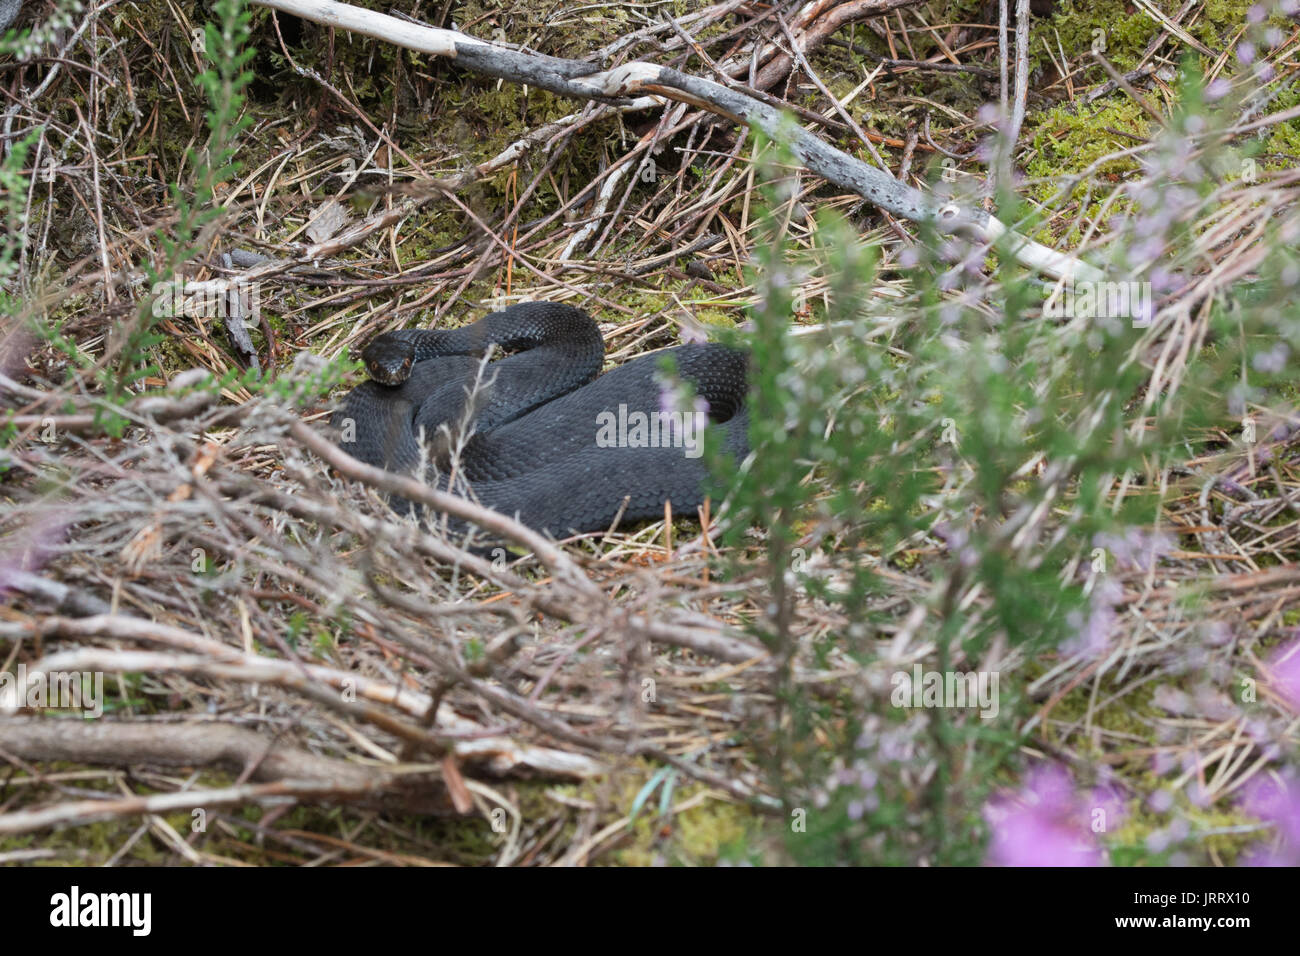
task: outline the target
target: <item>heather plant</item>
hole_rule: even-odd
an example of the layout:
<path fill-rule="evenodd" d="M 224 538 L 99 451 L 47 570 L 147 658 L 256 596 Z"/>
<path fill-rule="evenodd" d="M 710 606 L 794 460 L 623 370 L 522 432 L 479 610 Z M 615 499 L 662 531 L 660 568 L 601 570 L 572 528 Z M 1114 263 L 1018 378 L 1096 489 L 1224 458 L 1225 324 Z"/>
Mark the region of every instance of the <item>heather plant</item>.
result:
<path fill-rule="evenodd" d="M 244 111 L 245 90 L 253 75 L 247 68 L 254 51 L 248 43 L 250 15 L 243 0 L 219 0 L 211 8 L 218 22 L 205 24 L 201 47 L 209 66 L 195 78 L 208 101 L 206 145 L 186 152 L 187 177 L 170 185 L 175 221 L 154 231 L 157 254 L 143 261 L 143 293 L 133 314 L 116 324 L 100 356 L 88 355 L 65 330 L 59 316 L 32 315 L 34 308 L 0 290 L 0 312 L 28 318 L 38 337 L 66 357 L 70 372 L 95 382 L 102 399 L 96 406 L 101 425 L 109 434 L 120 435 L 128 420 L 112 411 L 115 406 L 140 393 L 147 378 L 157 376 L 162 336 L 159 322 L 185 306 L 183 267 L 207 250 L 226 214 L 218 201 L 217 187 L 237 174 L 241 166 L 237 156 L 241 136 L 251 121 Z M 265 390 L 276 401 L 303 404 L 316 400 L 338 384 L 355 363 L 340 360 L 296 376 L 263 382 L 259 371 L 231 369 L 191 386 L 219 393 L 234 388 Z M 0 202 L 7 227 L 0 245 L 0 279 L 11 272 L 26 238 L 24 201 L 29 183 L 21 171 L 39 137 L 39 128 L 14 146 L 0 170 Z M 224 310 L 229 293 L 209 297 L 205 305 Z M 48 31 L 62 22 L 56 16 L 39 29 Z"/>
<path fill-rule="evenodd" d="M 1155 572 L 1178 543 L 1161 510 L 1174 492 L 1161 477 L 1178 473 L 1209 429 L 1233 434 L 1286 403 L 1286 363 L 1300 340 L 1295 217 L 1259 223 L 1260 242 L 1251 246 L 1252 281 L 1214 285 L 1202 277 L 1208 225 L 1256 182 L 1213 175 L 1237 162 L 1235 117 L 1251 86 L 1251 73 L 1207 92 L 1191 62 L 1180 80 L 1178 108 L 1114 200 L 1105 279 L 1135 292 L 1111 315 L 1104 287 L 1080 309 L 1082 284 L 1046 286 L 1001 255 L 992 278 L 985 275 L 985 252 L 959 237 L 930 234 L 889 265 L 837 215 L 821 211 L 808 247 L 793 249 L 788 227 L 797 208 L 780 144 L 767 149 L 766 240 L 754 264 L 752 439 L 759 454 L 733 478 L 729 539 L 762 560 L 772 600 L 750 627 L 775 653 L 779 718 L 758 736 L 770 777 L 786 808 L 786 849 L 797 862 L 918 863 L 1027 862 L 1046 854 L 1059 864 L 1105 860 L 1105 837 L 1124 814 L 1103 775 L 1039 771 L 1020 796 L 993 796 L 994 782 L 1014 780 L 1021 767 L 1015 756 L 1034 706 L 1027 688 L 1044 657 L 1096 659 L 1104 672 L 1117 619 L 1115 571 Z M 949 683 L 995 679 L 996 716 L 925 702 L 913 664 Z M 798 680 L 802 665 L 832 666 L 847 659 L 862 670 L 854 692 L 821 699 Z M 1170 376 L 1163 345 L 1195 316 L 1208 333 Z M 794 625 L 805 595 L 833 612 L 834 625 L 813 631 Z M 817 326 L 792 336 L 789 326 L 809 283 L 826 291 L 811 305 Z M 915 571 L 918 552 L 928 591 L 909 600 L 895 595 L 902 570 Z M 1019 213 L 1014 194 L 1000 193 L 999 216 L 1032 231 L 1036 217 Z M 870 294 L 886 270 L 908 291 L 901 299 Z"/>
<path fill-rule="evenodd" d="M 37 137 L 37 133 L 32 133 L 16 143 L 0 164 L 0 217 L 3 221 L 3 231 L 0 235 L 0 314 L 14 314 L 17 310 L 17 299 L 6 292 L 3 281 L 16 271 L 22 250 L 22 238 L 25 234 L 25 221 L 26 217 L 23 201 L 27 181 L 23 171 L 29 152 Z"/>
<path fill-rule="evenodd" d="M 239 171 L 236 152 L 240 135 L 252 120 L 242 115 L 243 91 L 253 77 L 246 67 L 254 52 L 248 45 L 250 15 L 242 0 L 218 0 L 212 9 L 220 24 L 205 24 L 203 50 L 211 65 L 196 78 L 206 95 L 210 107 L 206 115 L 209 137 L 205 148 L 188 152 L 187 163 L 193 171 L 189 184 L 172 183 L 171 196 L 178 217 L 170 233 L 161 230 L 157 235 L 162 262 L 145 264 L 146 280 L 150 290 L 161 291 L 180 273 L 181 266 L 203 250 L 209 232 L 222 213 L 214 204 L 217 185 Z M 151 353 L 162 340 L 156 329 L 159 312 L 155 296 L 145 296 L 133 320 L 121 330 L 115 365 L 104 364 L 113 371 L 104 384 L 111 395 L 126 389 L 157 370 Z"/>
<path fill-rule="evenodd" d="M 169 227 L 155 232 L 159 256 L 142 264 L 146 290 L 168 289 L 184 265 L 200 253 L 222 212 L 214 203 L 217 185 L 237 171 L 236 153 L 239 137 L 250 121 L 241 116 L 244 88 L 252 77 L 245 69 L 252 52 L 246 48 L 249 16 L 241 0 L 222 0 L 213 6 L 221 26 L 207 23 L 204 48 L 211 64 L 197 79 L 211 106 L 206 115 L 209 137 L 204 148 L 190 151 L 186 161 L 192 172 L 186 181 L 170 186 L 177 220 Z M 24 304 L 11 296 L 5 314 L 28 317 L 38 337 L 67 357 L 70 369 L 92 379 L 106 399 L 101 411 L 139 391 L 143 379 L 157 373 L 157 348 L 163 342 L 157 324 L 166 311 L 157 307 L 157 294 L 142 295 L 134 314 L 119 323 L 109 336 L 102 356 L 87 355 L 63 329 L 61 319 L 38 314 L 36 304 Z M 3 188 L 6 222 L 10 225 L 0 252 L 0 277 L 17 257 L 28 234 L 21 216 L 29 183 L 18 171 L 42 132 L 38 129 L 17 145 L 6 161 Z M 109 413 L 102 421 L 111 434 L 119 434 L 125 421 Z M 56 17 L 39 29 L 54 30 L 61 21 Z M 26 290 L 28 303 L 40 301 L 32 290 Z M 219 384 L 231 384 L 238 375 Z"/>
<path fill-rule="evenodd" d="M 21 60 L 39 55 L 44 45 L 51 39 L 73 28 L 75 15 L 81 13 L 84 8 L 80 0 L 59 0 L 52 9 L 42 16 L 39 22 L 29 28 L 19 29 L 11 26 L 4 30 L 0 30 L 0 53 L 9 54 Z"/>

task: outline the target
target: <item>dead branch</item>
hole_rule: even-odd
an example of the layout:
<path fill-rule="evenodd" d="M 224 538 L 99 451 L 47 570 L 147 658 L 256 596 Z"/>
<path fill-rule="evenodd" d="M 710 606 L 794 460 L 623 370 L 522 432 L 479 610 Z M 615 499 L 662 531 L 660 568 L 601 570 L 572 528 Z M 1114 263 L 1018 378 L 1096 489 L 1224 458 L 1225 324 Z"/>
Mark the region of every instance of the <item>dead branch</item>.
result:
<path fill-rule="evenodd" d="M 228 723 L 152 723 L 108 720 L 86 721 L 18 717 L 5 719 L 0 758 L 37 762 L 65 762 L 112 767 L 213 768 L 261 782 L 262 786 L 241 784 L 225 790 L 187 791 L 121 800 L 83 801 L 41 810 L 0 815 L 0 833 L 20 833 L 61 825 L 81 825 L 119 816 L 252 803 L 298 802 L 315 803 L 359 802 L 373 807 L 412 812 L 450 813 L 453 809 L 438 769 L 414 766 L 403 772 L 318 756 Z"/>
<path fill-rule="evenodd" d="M 91 648 L 54 654 L 32 665 L 27 672 L 29 683 L 48 673 L 107 672 L 179 673 L 281 687 L 358 718 L 431 751 L 441 752 L 444 741 L 452 741 L 451 748 L 463 760 L 491 760 L 497 773 L 516 766 L 565 775 L 589 776 L 599 772 L 600 764 L 582 756 L 518 744 L 503 736 L 485 733 L 483 726 L 457 716 L 448 706 L 439 708 L 436 731 L 429 733 L 366 708 L 347 706 L 343 694 L 388 705 L 419 719 L 431 709 L 432 697 L 360 675 L 322 666 L 243 654 L 225 645 L 171 627 L 120 615 L 104 615 L 80 620 L 46 618 L 37 625 L 40 633 L 68 637 L 110 636 L 140 640 L 197 652 L 185 655 L 150 652 L 113 651 Z M 0 710 L 12 710 L 24 700 L 25 688 L 15 687 L 12 700 L 0 700 Z"/>

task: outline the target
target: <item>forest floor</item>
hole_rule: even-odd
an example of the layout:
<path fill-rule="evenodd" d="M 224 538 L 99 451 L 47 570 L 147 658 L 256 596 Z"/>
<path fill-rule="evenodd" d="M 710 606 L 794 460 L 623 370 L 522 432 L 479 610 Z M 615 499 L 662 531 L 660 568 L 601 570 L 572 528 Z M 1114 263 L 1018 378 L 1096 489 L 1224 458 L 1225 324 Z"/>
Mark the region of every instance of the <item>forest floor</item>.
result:
<path fill-rule="evenodd" d="M 365 375 L 351 356 L 382 330 L 464 324 L 505 303 L 545 298 L 580 305 L 599 319 L 611 367 L 633 355 L 739 328 L 761 295 L 753 267 L 763 201 L 752 133 L 683 103 L 627 113 L 477 74 L 451 62 L 251 7 L 251 81 L 241 94 L 235 168 L 187 198 L 208 133 L 202 5 L 103 3 L 86 33 L 49 36 L 59 57 L 0 58 L 0 107 L 21 132 L 40 126 L 20 181 L 28 237 L 11 288 L 54 290 L 38 306 L 47 337 L 16 321 L 4 329 L 7 470 L 0 493 L 1 672 L 42 665 L 104 676 L 103 718 L 116 732 L 47 732 L 51 717 L 11 701 L 1 745 L 0 862 L 467 865 L 978 862 L 987 836 L 970 831 L 957 852 L 919 838 L 886 848 L 840 821 L 796 827 L 799 755 L 772 753 L 772 727 L 790 719 L 775 659 L 753 630 L 774 598 L 759 529 L 724 553 L 694 515 L 586 536 L 537 558 L 513 551 L 489 560 L 391 518 L 371 489 L 343 479 L 288 420 L 322 426 L 332 400 Z M 1300 726 L 1277 653 L 1300 632 L 1300 454 L 1291 431 L 1260 419 L 1258 442 L 1224 426 L 1188 438 L 1198 453 L 1163 496 L 1159 561 L 1135 554 L 1110 566 L 1105 656 L 1001 647 L 1005 748 L 1024 766 L 1055 761 L 1112 814 L 1097 837 L 1111 863 L 1230 865 L 1276 833 L 1240 801 L 1253 780 L 1285 772 Z M 905 181 L 983 185 L 979 109 L 1000 96 L 996 3 L 904 3 L 886 16 L 854 15 L 823 31 L 831 12 L 869 4 L 591 4 L 420 0 L 410 17 L 551 55 L 608 62 L 641 58 L 702 76 L 805 25 L 805 54 L 767 76 L 765 89 L 815 135 Z M 1027 203 L 1046 203 L 1072 175 L 1080 182 L 1035 225 L 1036 240 L 1068 251 L 1101 248 L 1111 187 L 1140 165 L 1125 149 L 1148 140 L 1176 109 L 1174 72 L 1187 54 L 1220 72 L 1246 22 L 1248 3 L 1065 3 L 1032 18 L 1026 113 L 1013 158 Z M 931 533 L 878 553 L 877 656 L 826 648 L 852 617 L 812 588 L 795 585 L 787 676 L 811 704 L 809 748 L 853 724 L 864 696 L 889 697 L 891 673 L 934 661 L 930 632 L 937 564 L 950 543 Z M 175 314 L 141 329 L 136 308 L 169 255 L 165 235 L 180 235 L 191 252 L 176 271 L 197 282 L 240 270 L 220 257 L 238 248 L 271 257 L 247 344 L 233 343 L 218 317 Z M 877 300 L 913 293 L 896 265 L 913 241 L 910 226 L 807 174 L 797 202 L 841 213 L 879 253 Z M 94 400 L 131 349 L 149 353 L 157 366 L 130 386 L 120 424 L 104 424 Z M 1295 168 L 1300 132 L 1293 118 L 1260 132 L 1260 173 Z M 925 818 L 935 768 L 923 755 L 902 773 L 899 825 Z M 1261 118 L 1295 108 L 1295 24 L 1271 57 L 1279 75 Z M 816 326 L 829 282 L 814 275 L 797 296 L 791 324 Z M 1001 763 L 981 783 L 989 794 L 1024 792 L 1034 777 Z M 219 400 L 182 409 L 195 367 L 221 380 Z M 1170 336 L 1168 367 L 1192 362 L 1203 342 Z M 788 236 L 796 251 L 814 245 L 814 221 L 796 216 Z M 188 201 L 220 213 L 185 233 Z M 1099 39 L 1128 92 L 1089 56 Z M 131 406 L 140 391 L 160 396 L 158 407 Z"/>

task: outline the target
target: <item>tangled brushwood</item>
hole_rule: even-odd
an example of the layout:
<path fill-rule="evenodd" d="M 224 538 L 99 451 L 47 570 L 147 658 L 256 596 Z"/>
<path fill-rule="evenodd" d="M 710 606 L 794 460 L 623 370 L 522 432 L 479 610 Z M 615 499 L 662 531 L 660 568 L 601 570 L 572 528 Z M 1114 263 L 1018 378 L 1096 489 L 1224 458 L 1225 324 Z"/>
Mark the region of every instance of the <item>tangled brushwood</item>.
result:
<path fill-rule="evenodd" d="M 1300 97 L 1295 0 L 1266 5 L 1059 5 L 998 31 L 998 5 L 879 0 L 596 7 L 457 0 L 402 16 L 343 4 L 224 0 L 202 9 L 58 1 L 53 11 L 22 5 L 0 54 L 0 562 L 0 862 L 344 864 L 1300 864 L 1300 420 L 1294 371 L 1300 346 Z M 506 304 L 565 302 L 597 317 L 610 365 L 678 344 L 714 340 L 749 352 L 749 457 L 729 463 L 718 435 L 706 431 L 701 454 L 714 475 L 704 508 L 558 540 L 463 497 L 348 457 L 328 425 L 339 397 L 363 379 L 360 348 L 386 330 L 461 327 Z"/>

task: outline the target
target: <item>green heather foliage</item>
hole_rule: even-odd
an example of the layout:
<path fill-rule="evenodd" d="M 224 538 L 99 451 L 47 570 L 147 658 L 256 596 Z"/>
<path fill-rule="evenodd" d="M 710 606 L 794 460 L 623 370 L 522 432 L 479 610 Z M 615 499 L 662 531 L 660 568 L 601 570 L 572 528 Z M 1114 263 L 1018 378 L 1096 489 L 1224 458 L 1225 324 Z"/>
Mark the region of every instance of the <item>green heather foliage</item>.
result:
<path fill-rule="evenodd" d="M 253 120 L 245 114 L 245 89 L 253 78 L 248 66 L 256 50 L 248 44 L 250 15 L 244 0 L 217 0 L 211 9 L 218 22 L 205 24 L 204 49 L 209 66 L 195 78 L 209 102 L 205 117 L 209 137 L 204 147 L 188 150 L 183 166 L 190 172 L 169 187 L 176 214 L 174 222 L 155 231 L 155 257 L 141 263 L 151 295 L 145 295 L 135 313 L 115 323 L 103 355 L 98 361 L 62 331 L 62 322 L 56 318 L 32 321 L 38 336 L 69 359 L 69 373 L 91 377 L 104 398 L 96 407 L 102 426 L 108 434 L 120 435 L 127 421 L 113 411 L 114 406 L 135 397 L 144 387 L 142 380 L 159 374 L 159 346 L 165 342 L 157 327 L 166 310 L 157 305 L 168 298 L 168 290 L 181 276 L 184 265 L 207 250 L 224 214 L 217 197 L 217 186 L 240 173 L 240 137 Z M 302 375 L 263 382 L 257 372 L 232 369 L 195 387 L 217 391 L 234 387 L 265 391 L 279 402 L 311 403 L 337 385 L 355 364 L 343 358 Z M 41 132 L 38 128 L 17 144 L 0 168 L 0 212 L 7 228 L 0 243 L 0 277 L 11 274 L 25 238 L 23 201 L 29 185 L 20 172 Z M 0 291 L 0 309 L 22 315 L 18 301 L 10 301 Z"/>
<path fill-rule="evenodd" d="M 5 278 L 17 271 L 17 264 L 21 254 L 26 218 L 23 199 L 26 194 L 27 181 L 22 172 L 28 159 L 28 155 L 40 132 L 34 131 L 18 142 L 0 165 L 0 218 L 3 222 L 3 229 L 0 233 L 0 278 Z M 12 314 L 18 310 L 17 301 L 0 288 L 0 313 Z"/>
<path fill-rule="evenodd" d="M 1176 544 L 1158 526 L 1161 504 L 1178 492 L 1152 480 L 1189 457 L 1207 425 L 1240 436 L 1244 413 L 1284 401 L 1286 358 L 1300 346 L 1295 237 L 1274 225 L 1260 279 L 1210 303 L 1213 345 L 1193 358 L 1179 390 L 1148 394 L 1150 355 L 1137 347 L 1146 330 L 1128 317 L 1057 319 L 1042 315 L 1047 289 L 1005 255 L 991 284 L 961 241 L 930 235 L 903 256 L 906 299 L 871 296 L 881 256 L 835 214 L 820 213 L 812 247 L 795 254 L 785 236 L 794 195 L 770 170 L 791 162 L 780 148 L 770 148 L 764 244 L 753 267 L 761 302 L 753 311 L 752 441 L 758 452 L 748 469 L 731 475 L 730 543 L 745 547 L 758 527 L 771 601 L 752 629 L 784 663 L 775 685 L 782 719 L 753 732 L 787 812 L 787 851 L 801 863 L 972 863 L 983 858 L 986 834 L 980 811 L 994 783 L 1015 768 L 1016 732 L 1035 707 L 1024 695 L 1025 674 L 1001 675 L 998 717 L 980 720 L 971 710 L 903 709 L 890 702 L 891 685 L 867 687 L 851 698 L 821 699 L 796 681 L 791 623 L 796 594 L 804 590 L 831 603 L 846 623 L 822 633 L 813 651 L 824 660 L 835 650 L 867 664 L 879 657 L 903 622 L 889 612 L 890 567 L 910 568 L 908 550 L 936 540 L 947 546 L 923 559 L 931 588 L 915 640 L 935 643 L 927 670 L 975 670 L 994 641 L 1029 655 L 1052 648 L 1097 653 L 1113 611 L 1095 559 L 1149 567 Z M 1194 257 L 1195 224 L 1215 208 L 1225 180 L 1214 180 L 1214 132 L 1233 112 L 1207 108 L 1199 78 L 1189 69 L 1181 87 L 1181 106 L 1130 190 L 1134 213 L 1116 222 L 1107 279 L 1153 283 L 1155 297 L 1175 289 Z M 828 289 L 815 334 L 789 335 L 799 284 L 818 276 Z M 1207 146 L 1204 156 L 1189 161 L 1188 133 Z M 1017 221 L 1014 196 L 999 201 L 1004 221 Z"/>

